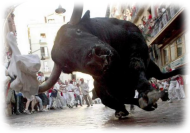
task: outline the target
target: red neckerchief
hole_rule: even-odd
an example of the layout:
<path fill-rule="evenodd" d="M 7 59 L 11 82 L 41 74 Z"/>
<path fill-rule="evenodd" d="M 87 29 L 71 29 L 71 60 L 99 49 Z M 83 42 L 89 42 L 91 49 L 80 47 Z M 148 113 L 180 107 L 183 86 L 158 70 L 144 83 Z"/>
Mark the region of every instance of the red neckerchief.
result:
<path fill-rule="evenodd" d="M 9 82 L 6 93 L 6 97 L 8 94 L 8 90 L 9 92 L 11 82 Z"/>

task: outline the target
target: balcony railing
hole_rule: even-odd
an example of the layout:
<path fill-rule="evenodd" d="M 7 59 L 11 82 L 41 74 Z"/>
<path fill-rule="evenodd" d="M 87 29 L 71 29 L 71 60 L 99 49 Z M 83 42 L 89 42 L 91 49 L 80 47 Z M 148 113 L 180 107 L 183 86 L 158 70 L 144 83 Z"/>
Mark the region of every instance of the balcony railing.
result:
<path fill-rule="evenodd" d="M 131 17 L 131 22 L 133 22 L 134 23 L 138 18 L 141 14 L 144 9 L 144 6 L 138 6 L 138 5 L 134 8 L 133 9 Z"/>
<path fill-rule="evenodd" d="M 157 18 L 148 19 L 142 30 L 141 28 L 142 33 L 147 41 L 149 41 L 148 39 L 149 37 L 152 38 L 156 36 L 161 30 L 161 29 L 165 27 L 176 14 L 181 10 L 180 8 L 176 8 L 172 6 L 168 6 L 170 7 L 166 8 L 166 10 Z"/>

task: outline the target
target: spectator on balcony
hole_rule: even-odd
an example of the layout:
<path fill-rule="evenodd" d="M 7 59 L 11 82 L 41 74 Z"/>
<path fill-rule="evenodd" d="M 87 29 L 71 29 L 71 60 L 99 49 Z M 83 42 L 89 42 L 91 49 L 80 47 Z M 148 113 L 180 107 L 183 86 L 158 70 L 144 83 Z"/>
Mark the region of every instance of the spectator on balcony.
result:
<path fill-rule="evenodd" d="M 167 24 L 168 20 L 168 17 L 166 12 L 166 8 L 164 7 L 161 8 L 162 15 L 162 19 L 163 27 Z"/>
<path fill-rule="evenodd" d="M 146 16 L 144 16 L 143 15 L 142 20 L 144 27 L 147 23 L 147 21 Z"/>

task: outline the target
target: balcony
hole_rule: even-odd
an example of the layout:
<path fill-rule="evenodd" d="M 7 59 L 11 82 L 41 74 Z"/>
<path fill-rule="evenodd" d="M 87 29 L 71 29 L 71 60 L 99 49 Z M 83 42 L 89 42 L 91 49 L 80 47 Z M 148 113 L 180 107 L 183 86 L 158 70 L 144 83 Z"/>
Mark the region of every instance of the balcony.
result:
<path fill-rule="evenodd" d="M 183 15 L 184 17 L 184 9 L 180 8 L 182 9 L 171 8 L 171 6 L 170 6 L 159 16 L 161 17 L 156 18 L 154 21 L 150 19 L 145 24 L 143 29 L 141 29 L 142 33 L 147 41 L 148 45 L 155 44 L 165 44 L 167 43 L 174 37 L 178 34 L 182 32 L 183 32 L 184 28 L 184 20 L 185 22 Z"/>
<path fill-rule="evenodd" d="M 131 19 L 132 24 L 133 23 L 135 23 L 141 15 L 142 14 L 144 10 L 144 6 L 137 6 L 133 9 Z"/>

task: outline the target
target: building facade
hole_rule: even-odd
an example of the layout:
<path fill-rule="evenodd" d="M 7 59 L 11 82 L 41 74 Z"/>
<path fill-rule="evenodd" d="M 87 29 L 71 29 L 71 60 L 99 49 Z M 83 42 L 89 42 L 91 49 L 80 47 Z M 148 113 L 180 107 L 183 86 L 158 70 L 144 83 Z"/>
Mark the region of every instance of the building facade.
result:
<path fill-rule="evenodd" d="M 58 14 L 54 13 L 52 14 L 44 17 L 44 23 L 33 24 L 29 24 L 28 27 L 28 35 L 30 47 L 30 53 L 28 54 L 38 54 L 41 60 L 41 66 L 40 71 L 42 71 L 43 72 L 45 76 L 49 77 L 52 71 L 54 64 L 54 63 L 51 57 L 51 51 L 54 44 L 54 40 L 56 36 L 57 32 L 62 25 L 65 24 L 65 16 L 62 14 Z M 67 80 L 67 81 L 73 78 L 73 76 L 74 75 L 61 73 L 60 79 L 63 81 Z"/>
<path fill-rule="evenodd" d="M 38 54 L 41 60 L 41 66 L 40 71 L 42 71 L 43 72 L 45 76 L 49 77 L 52 71 L 54 64 L 54 63 L 51 57 L 51 51 L 54 44 L 54 40 L 56 36 L 57 32 L 60 28 L 61 26 L 65 24 L 65 16 L 62 14 L 57 14 L 55 13 L 44 17 L 44 23 L 33 24 L 29 24 L 28 27 L 28 35 L 30 47 L 30 54 Z M 93 89 L 93 78 L 89 75 L 78 72 L 74 72 L 71 74 L 67 74 L 61 73 L 60 78 L 63 82 L 73 80 L 73 79 L 78 82 L 80 78 L 84 78 L 85 82 L 87 82 L 89 85 L 90 86 L 90 90 Z"/>
<path fill-rule="evenodd" d="M 131 13 L 127 13 L 132 17 L 127 21 L 130 21 L 139 27 L 146 41 L 149 48 L 149 53 L 151 58 L 160 68 L 164 73 L 166 68 L 164 67 L 169 66 L 173 69 L 174 69 L 183 65 L 186 64 L 185 56 L 187 52 L 186 49 L 186 42 L 185 25 L 184 8 L 173 5 L 166 5 L 162 4 L 152 5 L 141 5 L 135 4 L 133 5 L 129 5 L 125 6 L 127 8 L 125 9 L 121 8 L 117 8 L 122 6 L 118 6 L 112 5 L 114 6 L 109 9 L 112 9 L 110 15 L 111 13 L 110 17 L 122 16 L 126 13 L 124 12 L 126 9 Z M 126 20 L 121 18 L 123 17 L 116 17 L 123 20 Z M 113 14 L 117 14 L 117 15 L 114 16 Z"/>

